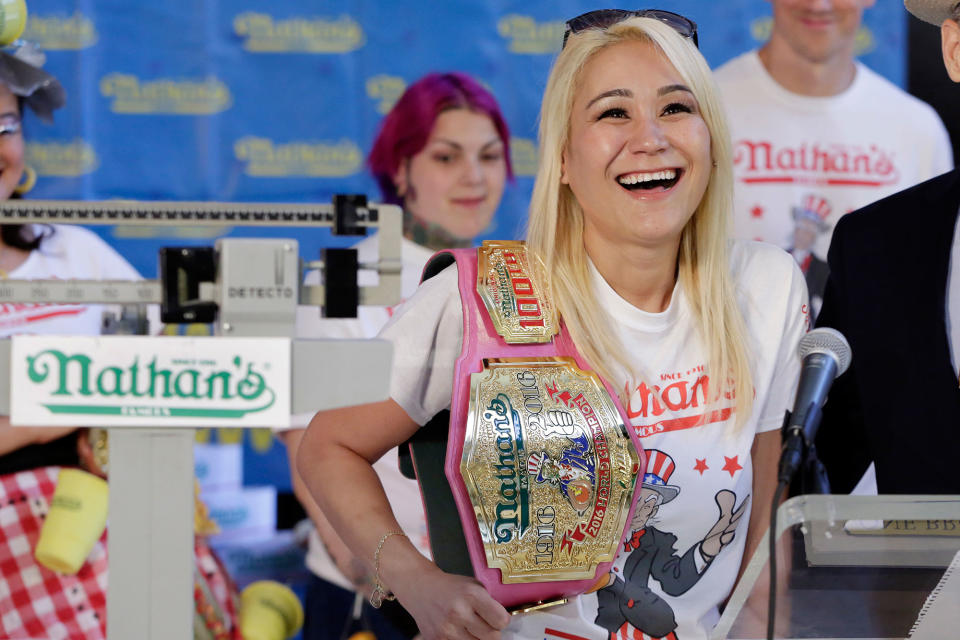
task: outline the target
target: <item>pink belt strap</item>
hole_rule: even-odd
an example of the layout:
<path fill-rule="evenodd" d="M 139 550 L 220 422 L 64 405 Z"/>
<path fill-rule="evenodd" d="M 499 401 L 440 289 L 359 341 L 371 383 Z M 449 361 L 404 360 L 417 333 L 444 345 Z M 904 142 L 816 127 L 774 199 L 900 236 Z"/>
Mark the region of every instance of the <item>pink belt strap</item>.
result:
<path fill-rule="evenodd" d="M 461 354 L 456 363 L 452 397 L 450 427 L 446 455 L 445 474 L 450 485 L 462 523 L 475 576 L 499 602 L 509 607 L 570 597 L 588 591 L 611 570 L 612 561 L 600 563 L 593 578 L 576 580 L 554 580 L 542 582 L 504 584 L 501 580 L 500 570 L 489 566 L 473 506 L 460 471 L 471 388 L 471 374 L 483 371 L 483 360 L 487 358 L 548 357 L 564 356 L 573 358 L 582 370 L 591 369 L 574 345 L 564 324 L 560 322 L 560 331 L 550 342 L 534 344 L 509 344 L 499 335 L 477 290 L 478 254 L 476 249 L 450 250 L 457 263 L 463 314 L 463 340 Z M 606 380 L 603 385 L 620 414 L 631 441 L 639 456 L 640 464 L 637 477 L 641 478 L 646 462 L 642 447 L 613 389 Z M 639 493 L 638 488 L 633 494 L 625 529 L 629 528 Z M 621 541 L 627 531 L 620 531 Z"/>

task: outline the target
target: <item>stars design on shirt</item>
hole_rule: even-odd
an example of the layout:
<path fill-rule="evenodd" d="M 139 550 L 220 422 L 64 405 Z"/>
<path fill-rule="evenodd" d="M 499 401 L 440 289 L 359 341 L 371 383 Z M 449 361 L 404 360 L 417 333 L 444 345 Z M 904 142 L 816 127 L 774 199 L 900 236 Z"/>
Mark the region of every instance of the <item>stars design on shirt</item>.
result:
<path fill-rule="evenodd" d="M 737 470 L 741 470 L 743 468 L 738 462 L 738 454 L 732 457 L 724 456 L 725 461 L 725 465 L 723 466 L 722 470 L 730 473 L 732 479 Z"/>
<path fill-rule="evenodd" d="M 750 213 L 752 217 L 757 219 L 762 218 L 765 212 L 764 208 L 758 204 L 750 209 Z"/>
<path fill-rule="evenodd" d="M 739 454 L 732 456 L 723 455 L 724 463 L 720 471 L 729 473 L 731 478 L 735 477 L 736 472 L 744 468 L 739 462 Z M 701 477 L 704 477 L 704 473 L 712 468 L 707 461 L 709 456 L 702 458 L 695 458 L 695 463 L 692 468 L 694 471 L 698 472 Z"/>

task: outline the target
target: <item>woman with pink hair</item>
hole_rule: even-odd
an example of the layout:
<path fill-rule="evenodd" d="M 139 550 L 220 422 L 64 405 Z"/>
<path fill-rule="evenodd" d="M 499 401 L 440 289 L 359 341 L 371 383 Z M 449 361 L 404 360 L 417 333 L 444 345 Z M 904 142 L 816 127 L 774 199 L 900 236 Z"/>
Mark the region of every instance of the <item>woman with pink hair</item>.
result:
<path fill-rule="evenodd" d="M 401 205 L 404 215 L 402 248 L 402 296 L 409 297 L 419 285 L 422 268 L 434 252 L 440 249 L 471 246 L 475 237 L 489 227 L 503 194 L 506 179 L 512 176 L 509 152 L 509 130 L 494 97 L 474 79 L 460 72 L 427 74 L 409 87 L 384 119 L 368 158 L 368 167 L 379 184 L 383 202 Z M 294 491 L 316 528 L 311 532 L 307 563 L 314 575 L 307 594 L 304 640 L 339 640 L 359 625 L 374 631 L 378 640 L 401 640 L 418 634 L 415 622 L 397 602 L 388 602 L 377 611 L 364 598 L 372 593 L 372 582 L 364 563 L 353 556 L 328 523 L 295 470 L 295 460 L 303 429 L 292 429 L 283 435 L 289 454 Z M 422 505 L 416 481 L 401 476 L 395 448 L 374 465 L 402 527 L 424 555 L 430 556 Z M 373 338 L 390 317 L 391 309 L 360 306 L 357 320 L 319 319 L 313 310 L 298 317 L 297 334 L 301 337 Z M 359 263 L 375 261 L 379 251 L 375 234 L 357 244 Z M 364 599 L 359 622 L 352 616 L 355 601 Z M 369 274 L 360 273 L 360 285 Z"/>

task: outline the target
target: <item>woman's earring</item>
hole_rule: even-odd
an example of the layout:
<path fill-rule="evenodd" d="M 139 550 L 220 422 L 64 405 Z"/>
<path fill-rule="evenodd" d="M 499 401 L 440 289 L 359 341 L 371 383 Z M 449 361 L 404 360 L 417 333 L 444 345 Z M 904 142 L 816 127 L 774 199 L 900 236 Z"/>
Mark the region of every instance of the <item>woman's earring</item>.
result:
<path fill-rule="evenodd" d="M 14 188 L 14 192 L 19 195 L 23 195 L 27 193 L 35 186 L 37 179 L 37 173 L 31 166 L 24 166 L 23 177 L 20 183 Z"/>

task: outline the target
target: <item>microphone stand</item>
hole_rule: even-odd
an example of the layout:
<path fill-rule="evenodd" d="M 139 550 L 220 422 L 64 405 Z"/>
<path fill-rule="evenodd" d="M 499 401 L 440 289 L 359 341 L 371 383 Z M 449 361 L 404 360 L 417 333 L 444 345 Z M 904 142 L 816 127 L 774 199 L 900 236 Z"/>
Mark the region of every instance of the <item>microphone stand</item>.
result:
<path fill-rule="evenodd" d="M 802 486 L 806 484 L 806 477 L 810 478 L 812 493 L 830 494 L 829 482 L 825 468 L 816 455 L 814 443 L 807 440 L 806 434 L 814 434 L 820 419 L 820 412 L 813 402 L 807 409 L 803 425 L 791 425 L 792 413 L 786 410 L 781 430 L 783 442 L 778 470 L 778 483 L 773 499 L 768 537 L 769 547 L 769 588 L 767 634 L 767 640 L 773 640 L 775 623 L 777 575 L 776 535 L 778 506 L 796 471 L 801 468 L 805 470 L 801 475 Z"/>

